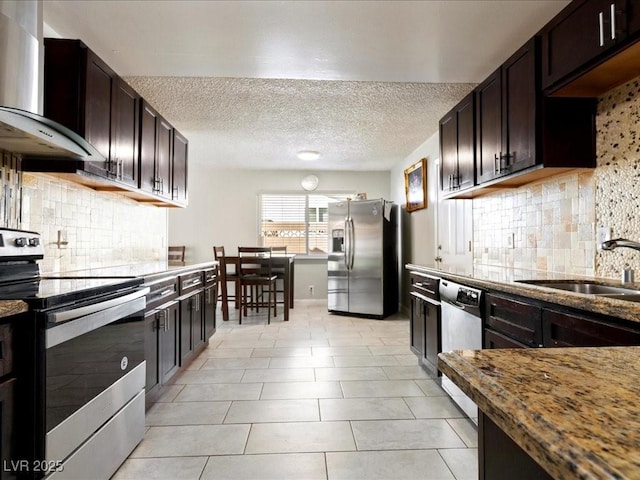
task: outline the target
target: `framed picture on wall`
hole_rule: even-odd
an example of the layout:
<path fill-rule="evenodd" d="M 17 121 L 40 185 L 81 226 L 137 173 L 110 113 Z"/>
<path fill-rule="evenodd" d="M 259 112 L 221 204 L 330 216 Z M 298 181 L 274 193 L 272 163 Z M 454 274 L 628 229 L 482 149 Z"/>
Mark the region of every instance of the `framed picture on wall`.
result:
<path fill-rule="evenodd" d="M 406 202 L 406 211 L 411 212 L 417 210 L 422 209 L 427 207 L 426 168 L 426 158 L 424 158 L 404 170 Z"/>

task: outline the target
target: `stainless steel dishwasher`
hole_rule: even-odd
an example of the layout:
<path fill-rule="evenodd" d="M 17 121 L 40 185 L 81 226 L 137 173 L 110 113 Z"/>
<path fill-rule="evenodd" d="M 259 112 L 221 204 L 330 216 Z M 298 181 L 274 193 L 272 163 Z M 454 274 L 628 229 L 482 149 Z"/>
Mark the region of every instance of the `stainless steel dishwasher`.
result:
<path fill-rule="evenodd" d="M 468 287 L 442 279 L 439 288 L 441 303 L 442 352 L 467 349 L 478 350 L 482 348 L 482 331 L 481 308 L 482 291 L 477 289 Z M 441 381 L 442 387 L 452 399 L 468 416 L 477 426 L 478 413 L 476 404 L 460 390 L 450 379 L 443 375 Z"/>

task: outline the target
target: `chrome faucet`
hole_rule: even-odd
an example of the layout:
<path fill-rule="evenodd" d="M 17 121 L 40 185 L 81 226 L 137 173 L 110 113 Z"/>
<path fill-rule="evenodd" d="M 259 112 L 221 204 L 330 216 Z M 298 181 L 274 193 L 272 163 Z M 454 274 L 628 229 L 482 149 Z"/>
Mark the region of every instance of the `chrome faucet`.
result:
<path fill-rule="evenodd" d="M 625 247 L 633 249 L 640 251 L 640 242 L 637 242 L 621 238 L 609 240 L 602 242 L 601 247 L 604 250 L 613 250 L 619 247 Z"/>

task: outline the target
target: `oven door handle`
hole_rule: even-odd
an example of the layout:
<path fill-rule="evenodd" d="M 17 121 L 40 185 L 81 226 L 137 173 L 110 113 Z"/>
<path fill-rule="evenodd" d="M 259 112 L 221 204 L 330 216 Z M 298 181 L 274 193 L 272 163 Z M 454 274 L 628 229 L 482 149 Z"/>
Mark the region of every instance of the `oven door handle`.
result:
<path fill-rule="evenodd" d="M 84 306 L 73 309 L 67 309 L 51 313 L 47 315 L 47 321 L 53 323 L 58 323 L 86 316 L 99 311 L 128 302 L 130 300 L 145 296 L 150 290 L 149 286 L 132 293 L 116 297 L 105 301 Z"/>
<path fill-rule="evenodd" d="M 112 301 L 100 302 L 103 307 L 107 304 L 111 305 L 102 309 L 63 324 L 52 327 L 46 330 L 45 348 L 47 349 L 116 321 L 127 317 L 133 314 L 144 311 L 146 304 L 145 296 L 148 291 L 148 287 L 135 294 L 126 295 L 117 299 L 119 301 L 114 305 Z"/>

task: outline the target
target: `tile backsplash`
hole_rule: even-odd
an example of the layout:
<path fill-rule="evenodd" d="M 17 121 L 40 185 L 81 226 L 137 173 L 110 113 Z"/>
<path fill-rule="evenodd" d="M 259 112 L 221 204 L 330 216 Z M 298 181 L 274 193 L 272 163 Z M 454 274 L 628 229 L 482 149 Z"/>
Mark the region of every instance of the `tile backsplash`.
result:
<path fill-rule="evenodd" d="M 23 173 L 22 182 L 22 228 L 42 233 L 46 255 L 39 265 L 42 273 L 59 272 L 63 273 L 75 270 L 139 263 L 154 262 L 166 259 L 167 231 L 167 209 L 140 204 L 122 195 L 98 192 L 80 185 L 42 174 Z M 58 246 L 58 234 L 60 230 L 66 233 L 68 244 Z"/>
<path fill-rule="evenodd" d="M 640 273 L 640 252 L 622 248 L 614 251 L 598 251 L 596 247 L 596 227 L 611 227 L 613 238 L 622 237 L 640 241 L 640 118 L 640 77 L 630 82 L 609 92 L 598 99 L 597 127 L 597 168 L 592 171 L 576 171 L 556 176 L 515 189 L 484 196 L 473 200 L 474 236 L 474 263 L 489 265 L 500 265 L 572 274 L 620 278 L 623 267 L 628 266 Z M 512 248 L 508 242 L 512 233 L 514 239 Z"/>

